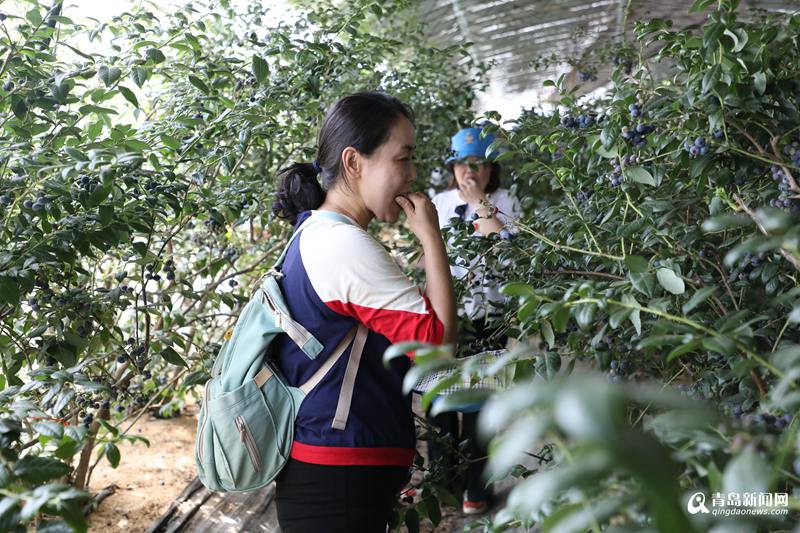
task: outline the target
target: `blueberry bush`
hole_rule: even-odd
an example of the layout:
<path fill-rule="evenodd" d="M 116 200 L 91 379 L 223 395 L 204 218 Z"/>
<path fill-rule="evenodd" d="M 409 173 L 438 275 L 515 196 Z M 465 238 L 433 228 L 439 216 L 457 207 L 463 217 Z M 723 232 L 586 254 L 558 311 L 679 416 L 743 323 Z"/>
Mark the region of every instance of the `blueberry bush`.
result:
<path fill-rule="evenodd" d="M 406 2 L 312 3 L 292 17 L 251 2 L 244 12 L 226 2 L 194 1 L 168 14 L 137 8 L 101 23 L 86 25 L 71 20 L 68 4 L 31 1 L 0 14 L 0 368 L 0 531 L 86 529 L 84 509 L 92 497 L 86 490 L 93 468 L 103 459 L 115 467 L 123 460 L 118 443 L 144 439 L 128 433 L 133 423 L 146 412 L 165 417 L 179 410 L 187 396 L 205 381 L 218 348 L 255 283 L 285 243 L 289 228 L 270 215 L 274 173 L 288 162 L 312 160 L 317 132 L 325 111 L 339 96 L 359 90 L 381 89 L 400 97 L 416 110 L 420 175 L 439 165 L 451 131 L 469 120 L 474 91 L 484 83 L 486 69 L 472 61 L 465 48 L 434 49 L 425 43 Z"/>
<path fill-rule="evenodd" d="M 788 531 L 797 522 L 800 505 L 800 330 L 800 186 L 800 79 L 800 15 L 742 12 L 735 1 L 696 1 L 691 10 L 708 13 L 704 24 L 675 30 L 667 19 L 636 23 L 635 39 L 568 60 L 583 69 L 580 80 L 589 82 L 602 65 L 612 69 L 607 92 L 589 99 L 562 78 L 544 82 L 558 93 L 558 105 L 552 113 L 526 112 L 511 121 L 491 112 L 485 114 L 506 150 L 499 159 L 512 170 L 511 187 L 527 212 L 517 225 L 517 237 L 475 239 L 463 249 L 502 269 L 508 312 L 497 322 L 523 343 L 489 365 L 447 362 L 435 349 L 422 354 L 414 375 L 455 365 L 457 376 L 500 378 L 504 391 L 475 390 L 451 394 L 434 409 L 488 399 L 480 424 L 491 442 L 489 473 L 495 479 L 518 476 L 504 508 L 495 516 L 474 524 L 488 532 L 535 525 L 542 531 Z M 710 509 L 713 495 L 746 499 L 762 493 L 786 495 L 779 507 L 789 514 L 689 514 L 688 501 L 699 491 Z"/>

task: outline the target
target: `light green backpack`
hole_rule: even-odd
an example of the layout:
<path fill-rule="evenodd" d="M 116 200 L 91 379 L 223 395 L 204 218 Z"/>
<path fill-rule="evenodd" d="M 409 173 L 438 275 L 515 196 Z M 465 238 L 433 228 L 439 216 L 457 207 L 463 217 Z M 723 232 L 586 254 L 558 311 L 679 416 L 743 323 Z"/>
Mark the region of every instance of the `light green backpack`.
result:
<path fill-rule="evenodd" d="M 279 271 L 289 247 L 302 228 L 324 218 L 353 223 L 343 216 L 329 211 L 315 211 L 295 232 L 272 270 L 263 278 L 255 292 L 240 314 L 230 337 L 224 342 L 216 359 L 201 403 L 195 445 L 195 461 L 201 482 L 211 490 L 238 492 L 254 490 L 266 486 L 278 475 L 288 459 L 293 441 L 295 418 L 302 400 L 322 379 L 352 342 L 352 346 L 332 426 L 342 431 L 347 422 L 356 374 L 368 330 L 361 324 L 348 334 L 313 376 L 299 388 L 289 386 L 275 364 L 270 348 L 277 335 L 285 333 L 313 360 L 324 350 L 319 341 L 290 316 L 277 281 L 282 275 Z"/>

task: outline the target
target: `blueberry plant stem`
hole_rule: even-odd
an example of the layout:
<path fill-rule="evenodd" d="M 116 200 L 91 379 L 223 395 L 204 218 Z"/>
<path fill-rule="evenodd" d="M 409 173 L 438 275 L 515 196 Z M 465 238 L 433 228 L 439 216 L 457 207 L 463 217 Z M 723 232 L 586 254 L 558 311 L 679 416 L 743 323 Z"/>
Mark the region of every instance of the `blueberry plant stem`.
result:
<path fill-rule="evenodd" d="M 775 352 L 780 341 L 789 324 L 790 324 L 790 320 L 787 316 L 787 318 L 774 343 L 772 347 L 771 352 Z"/>
<path fill-rule="evenodd" d="M 624 257 L 617 256 L 601 252 L 595 252 L 588 250 L 577 248 L 567 245 L 560 244 L 553 241 L 524 224 L 516 223 L 514 226 L 538 239 L 556 249 L 562 249 L 586 255 L 601 257 L 619 261 L 624 260 Z"/>
<path fill-rule="evenodd" d="M 582 298 L 574 301 L 564 302 L 567 307 L 583 304 L 590 304 L 601 305 L 608 304 L 647 313 L 678 323 L 686 325 L 713 337 L 722 337 L 721 334 L 701 324 L 687 318 L 667 313 L 661 310 L 630 303 L 610 299 L 602 300 L 595 298 Z M 775 375 L 782 378 L 784 375 L 782 371 L 742 344 L 734 340 L 734 345 L 741 351 L 766 368 Z M 540 298 L 544 301 L 551 302 L 557 301 L 545 298 Z"/>
<path fill-rule="evenodd" d="M 588 234 L 595 246 L 600 253 L 602 250 L 595 237 L 582 215 L 580 210 L 571 193 L 567 192 L 567 196 L 581 221 Z"/>
<path fill-rule="evenodd" d="M 734 193 L 733 196 L 738 205 L 755 223 L 761 233 L 769 237 L 769 235 L 758 216 L 745 202 L 738 194 Z M 787 250 L 783 248 L 779 248 L 779 251 L 784 258 L 798 271 L 800 271 L 800 260 Z"/>

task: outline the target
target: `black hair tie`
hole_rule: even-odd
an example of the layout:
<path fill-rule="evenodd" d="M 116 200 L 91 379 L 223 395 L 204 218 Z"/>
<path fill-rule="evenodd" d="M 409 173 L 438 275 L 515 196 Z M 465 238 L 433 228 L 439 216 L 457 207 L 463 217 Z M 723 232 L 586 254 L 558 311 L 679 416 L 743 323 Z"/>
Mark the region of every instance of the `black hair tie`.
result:
<path fill-rule="evenodd" d="M 311 164 L 316 174 L 319 174 L 321 171 L 322 170 L 319 164 L 315 159 Z"/>

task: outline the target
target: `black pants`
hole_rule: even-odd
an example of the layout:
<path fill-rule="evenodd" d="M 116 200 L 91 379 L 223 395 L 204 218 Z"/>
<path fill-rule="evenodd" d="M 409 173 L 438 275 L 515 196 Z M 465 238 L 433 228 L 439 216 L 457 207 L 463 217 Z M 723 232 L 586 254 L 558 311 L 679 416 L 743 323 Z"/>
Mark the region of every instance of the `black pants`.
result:
<path fill-rule="evenodd" d="M 444 443 L 440 444 L 432 440 L 428 440 L 428 456 L 430 465 L 437 461 L 445 478 L 444 483 L 458 497 L 463 489 L 466 493 L 466 498 L 471 501 L 491 500 L 492 489 L 486 486 L 482 476 L 487 460 L 488 452 L 485 445 L 478 439 L 477 426 L 478 412 L 462 413 L 461 427 L 459 432 L 459 412 L 446 412 L 433 417 L 428 416 L 428 421 L 442 434 Z M 486 327 L 484 319 L 472 321 L 476 332 L 473 344 L 482 346 L 473 350 L 476 353 L 485 349 L 497 349 L 505 347 L 507 336 L 498 335 L 489 340 L 494 331 Z M 465 441 L 463 452 L 468 464 L 462 478 L 457 473 L 458 456 L 454 452 L 460 443 Z"/>
<path fill-rule="evenodd" d="M 311 464 L 290 459 L 277 479 L 276 488 L 276 499 L 278 519 L 282 533 L 385 533 L 395 503 L 400 491 L 409 478 L 409 468 L 396 466 L 332 466 Z"/>

